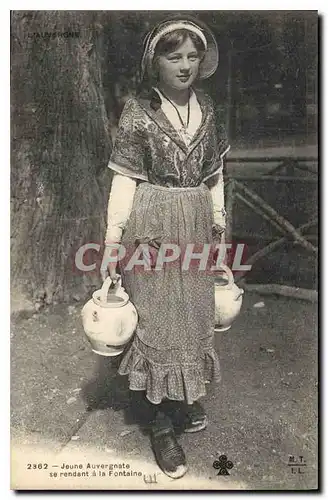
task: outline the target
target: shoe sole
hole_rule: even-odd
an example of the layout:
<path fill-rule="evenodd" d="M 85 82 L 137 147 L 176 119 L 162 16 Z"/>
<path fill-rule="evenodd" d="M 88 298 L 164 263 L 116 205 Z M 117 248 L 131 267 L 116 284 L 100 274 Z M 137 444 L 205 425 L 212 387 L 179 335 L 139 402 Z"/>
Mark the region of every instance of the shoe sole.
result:
<path fill-rule="evenodd" d="M 161 469 L 167 476 L 172 478 L 173 479 L 178 479 L 182 477 L 187 473 L 188 469 L 188 467 L 183 465 L 180 465 L 175 472 L 168 471 Z"/>

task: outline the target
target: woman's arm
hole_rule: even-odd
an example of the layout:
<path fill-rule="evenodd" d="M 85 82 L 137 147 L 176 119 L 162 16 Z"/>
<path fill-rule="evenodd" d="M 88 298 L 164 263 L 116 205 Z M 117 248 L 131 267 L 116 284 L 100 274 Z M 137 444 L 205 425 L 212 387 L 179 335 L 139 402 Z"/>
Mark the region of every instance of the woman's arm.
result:
<path fill-rule="evenodd" d="M 130 177 L 116 173 L 114 173 L 108 204 L 107 215 L 107 228 L 105 238 L 105 249 L 104 258 L 102 263 L 100 272 L 103 280 L 109 275 L 114 282 L 120 276 L 116 273 L 118 252 L 117 244 L 121 242 L 123 231 L 129 218 L 131 212 L 136 185 L 136 181 Z M 114 262 L 111 258 L 115 257 Z"/>
<path fill-rule="evenodd" d="M 121 240 L 123 231 L 131 212 L 136 186 L 136 180 L 124 175 L 114 173 L 108 204 L 107 215 L 107 229 L 105 239 L 105 245 L 108 245 L 112 243 L 119 243 Z"/>
<path fill-rule="evenodd" d="M 220 172 L 207 181 L 208 186 L 210 190 L 211 195 L 213 204 L 213 216 L 214 220 L 213 235 L 214 236 L 221 234 L 225 231 L 226 225 L 226 214 L 225 210 L 224 189 L 224 183 L 223 174 L 221 170 Z"/>
<path fill-rule="evenodd" d="M 113 173 L 113 177 L 107 212 L 107 229 L 105 237 L 105 255 L 114 257 L 117 253 L 117 244 L 121 242 L 122 234 L 130 215 L 137 183 L 140 180 L 148 181 L 148 175 L 144 160 L 145 152 L 145 144 L 143 130 L 139 125 L 139 121 L 136 119 L 140 114 L 139 106 L 135 99 L 131 98 L 126 102 L 120 118 L 117 132 L 113 148 L 108 165 Z M 108 269 L 112 278 L 115 277 L 116 262 L 109 262 Z M 104 280 L 107 271 L 102 269 L 102 276 Z M 116 243 L 116 249 L 112 245 Z"/>
<path fill-rule="evenodd" d="M 212 130 L 212 138 L 214 146 L 214 155 L 215 159 L 213 163 L 208 167 L 207 172 L 204 172 L 204 178 L 210 190 L 213 203 L 213 214 L 214 218 L 213 235 L 215 239 L 219 239 L 222 241 L 226 227 L 226 216 L 224 194 L 224 177 L 223 173 L 224 167 L 224 161 L 226 156 L 230 149 L 229 143 L 225 129 L 221 123 L 219 117 L 216 112 L 212 101 L 212 111 L 213 115 Z"/>

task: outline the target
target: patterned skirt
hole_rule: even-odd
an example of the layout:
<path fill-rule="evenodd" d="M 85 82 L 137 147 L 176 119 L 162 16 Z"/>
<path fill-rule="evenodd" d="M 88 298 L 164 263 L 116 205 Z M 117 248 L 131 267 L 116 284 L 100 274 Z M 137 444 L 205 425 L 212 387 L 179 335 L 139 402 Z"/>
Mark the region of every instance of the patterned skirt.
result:
<path fill-rule="evenodd" d="M 220 380 L 219 362 L 213 345 L 214 333 L 214 276 L 205 264 L 201 270 L 200 260 L 187 260 L 188 250 L 196 253 L 212 245 L 213 206 L 209 189 L 205 184 L 188 188 L 168 188 L 143 182 L 138 186 L 134 198 L 131 214 L 123 234 L 122 243 L 126 250 L 126 257 L 120 264 L 123 285 L 137 310 L 139 319 L 135 335 L 123 354 L 119 370 L 120 375 L 128 375 L 130 390 L 145 391 L 148 399 L 156 405 L 165 399 L 184 401 L 190 404 L 206 394 L 205 383 Z M 172 255 L 172 263 L 166 263 L 158 258 L 162 255 Z"/>

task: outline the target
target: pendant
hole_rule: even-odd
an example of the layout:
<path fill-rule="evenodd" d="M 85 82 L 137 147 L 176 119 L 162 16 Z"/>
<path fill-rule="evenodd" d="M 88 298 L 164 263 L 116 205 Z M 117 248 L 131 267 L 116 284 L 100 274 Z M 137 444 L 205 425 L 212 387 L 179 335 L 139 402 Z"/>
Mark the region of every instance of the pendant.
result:
<path fill-rule="evenodd" d="M 191 136 L 188 132 L 186 128 L 187 127 L 182 127 L 180 130 L 180 134 L 187 140 L 190 142 L 191 140 Z"/>

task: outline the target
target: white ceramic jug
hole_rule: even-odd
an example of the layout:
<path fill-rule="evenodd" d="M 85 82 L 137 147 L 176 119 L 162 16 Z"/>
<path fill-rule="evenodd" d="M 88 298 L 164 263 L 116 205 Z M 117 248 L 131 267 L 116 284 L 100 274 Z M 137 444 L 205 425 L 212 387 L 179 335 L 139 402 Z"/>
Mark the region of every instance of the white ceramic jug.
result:
<path fill-rule="evenodd" d="M 225 272 L 225 276 L 220 277 L 215 283 L 215 331 L 224 331 L 228 330 L 239 313 L 242 305 L 243 296 L 244 290 L 239 288 L 234 282 L 233 274 L 229 267 L 224 264 L 220 264 L 220 268 Z"/>
<path fill-rule="evenodd" d="M 121 278 L 120 276 L 112 292 L 108 293 L 113 280 L 108 276 L 103 284 L 101 289 L 94 292 L 91 299 L 85 304 L 82 310 L 82 319 L 84 331 L 87 338 L 91 345 L 93 352 L 103 356 L 116 356 L 122 353 L 125 346 L 132 337 L 138 322 L 138 317 L 137 312 L 134 306 L 130 301 L 128 295 L 121 284 Z"/>

